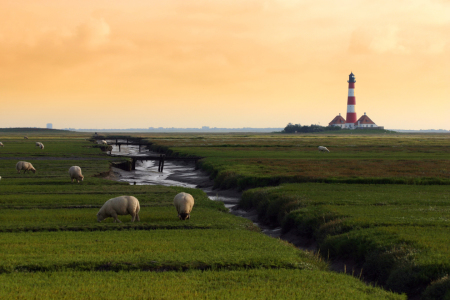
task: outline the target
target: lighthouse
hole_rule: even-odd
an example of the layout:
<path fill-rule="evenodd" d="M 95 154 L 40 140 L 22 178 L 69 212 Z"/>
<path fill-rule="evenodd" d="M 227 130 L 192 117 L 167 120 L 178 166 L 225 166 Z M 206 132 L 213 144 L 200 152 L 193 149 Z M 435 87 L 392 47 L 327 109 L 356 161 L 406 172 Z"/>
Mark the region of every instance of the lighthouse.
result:
<path fill-rule="evenodd" d="M 355 110 L 356 101 L 354 91 L 356 79 L 355 81 L 355 76 L 352 72 L 349 76 L 348 84 L 348 95 L 347 110 L 347 114 L 345 127 L 350 129 L 354 129 L 355 127 L 355 123 L 357 122 L 357 118 Z"/>

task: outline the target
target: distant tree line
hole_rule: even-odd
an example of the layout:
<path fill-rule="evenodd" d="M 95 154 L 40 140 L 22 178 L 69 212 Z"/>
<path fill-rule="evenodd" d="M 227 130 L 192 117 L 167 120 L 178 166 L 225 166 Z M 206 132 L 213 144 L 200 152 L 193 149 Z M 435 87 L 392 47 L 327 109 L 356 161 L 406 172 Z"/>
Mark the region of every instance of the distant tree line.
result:
<path fill-rule="evenodd" d="M 326 127 L 318 125 L 303 126 L 299 124 L 295 124 L 289 123 L 282 131 L 282 133 L 309 133 L 327 131 L 336 131 L 341 130 L 341 127 L 335 126 L 326 126 Z"/>

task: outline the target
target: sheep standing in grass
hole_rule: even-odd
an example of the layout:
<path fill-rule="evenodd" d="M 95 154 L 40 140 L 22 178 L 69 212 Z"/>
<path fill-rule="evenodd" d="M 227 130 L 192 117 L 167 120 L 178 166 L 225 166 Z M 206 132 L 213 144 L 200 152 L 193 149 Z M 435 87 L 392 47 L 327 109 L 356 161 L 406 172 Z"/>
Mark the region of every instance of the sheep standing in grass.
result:
<path fill-rule="evenodd" d="M 0 143 L 0 147 L 4 147 L 3 143 L 1 141 Z"/>
<path fill-rule="evenodd" d="M 44 149 L 44 145 L 41 143 L 40 142 L 39 148 L 43 150 Z"/>
<path fill-rule="evenodd" d="M 140 210 L 140 205 L 138 199 L 132 196 L 122 196 L 110 199 L 102 206 L 97 214 L 97 219 L 99 223 L 106 218 L 110 217 L 114 218 L 114 222 L 122 223 L 117 217 L 119 215 L 126 215 L 130 214 L 132 217 L 131 223 L 135 221 L 135 219 L 140 220 L 138 214 Z"/>
<path fill-rule="evenodd" d="M 36 147 L 40 147 L 41 143 L 40 142 L 36 142 Z"/>
<path fill-rule="evenodd" d="M 179 219 L 181 220 L 185 220 L 190 218 L 190 212 L 191 212 L 194 205 L 194 200 L 193 196 L 187 193 L 182 192 L 178 194 L 177 194 L 174 199 L 174 204 L 177 210 Z"/>
<path fill-rule="evenodd" d="M 73 183 L 74 179 L 79 183 L 79 181 L 83 181 L 84 177 L 82 174 L 81 169 L 79 166 L 73 166 L 69 168 L 69 174 L 72 181 Z"/>
<path fill-rule="evenodd" d="M 36 170 L 31 163 L 23 161 L 18 161 L 16 165 L 16 169 L 20 175 L 20 171 L 23 169 L 25 174 L 27 171 L 32 171 L 34 174 L 36 171 Z"/>
<path fill-rule="evenodd" d="M 24 139 L 28 139 L 27 135 L 26 137 L 25 135 Z"/>
<path fill-rule="evenodd" d="M 107 141 L 106 140 L 102 140 L 101 143 L 105 145 L 107 145 Z"/>
<path fill-rule="evenodd" d="M 330 152 L 327 148 L 323 146 L 319 146 L 318 148 L 319 152 L 326 152 L 324 151 L 329 152 Z"/>

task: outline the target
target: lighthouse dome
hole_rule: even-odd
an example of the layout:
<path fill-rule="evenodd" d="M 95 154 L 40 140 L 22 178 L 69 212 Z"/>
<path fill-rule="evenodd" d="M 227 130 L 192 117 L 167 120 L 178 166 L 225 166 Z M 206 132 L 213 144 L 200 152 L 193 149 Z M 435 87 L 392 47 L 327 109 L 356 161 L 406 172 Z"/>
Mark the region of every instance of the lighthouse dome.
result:
<path fill-rule="evenodd" d="M 351 72 L 350 76 L 349 74 L 349 78 L 348 82 L 351 83 L 355 83 L 356 82 L 355 77 L 355 75 Z"/>

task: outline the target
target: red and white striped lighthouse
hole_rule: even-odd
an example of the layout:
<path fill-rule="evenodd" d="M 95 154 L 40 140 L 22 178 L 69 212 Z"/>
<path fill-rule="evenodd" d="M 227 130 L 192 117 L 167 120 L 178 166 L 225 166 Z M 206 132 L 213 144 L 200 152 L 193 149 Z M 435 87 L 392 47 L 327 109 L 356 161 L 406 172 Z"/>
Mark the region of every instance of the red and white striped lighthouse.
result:
<path fill-rule="evenodd" d="M 348 84 L 349 82 L 348 93 L 347 114 L 345 127 L 348 128 L 354 128 L 355 124 L 357 121 L 357 116 L 355 110 L 356 101 L 354 92 L 355 84 L 356 81 L 353 73 L 352 72 L 349 76 Z"/>

